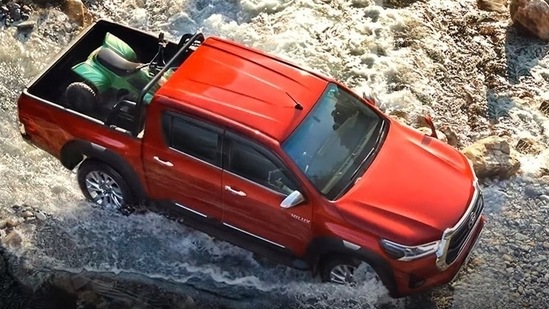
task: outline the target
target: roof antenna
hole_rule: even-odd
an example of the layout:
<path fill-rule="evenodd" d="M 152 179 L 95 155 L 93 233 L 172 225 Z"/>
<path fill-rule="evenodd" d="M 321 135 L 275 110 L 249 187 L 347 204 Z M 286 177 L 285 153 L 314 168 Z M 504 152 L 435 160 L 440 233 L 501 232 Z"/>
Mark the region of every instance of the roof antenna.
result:
<path fill-rule="evenodd" d="M 296 100 L 287 92 L 285 93 L 293 100 L 295 104 L 294 107 L 298 110 L 303 110 L 303 106 Z"/>

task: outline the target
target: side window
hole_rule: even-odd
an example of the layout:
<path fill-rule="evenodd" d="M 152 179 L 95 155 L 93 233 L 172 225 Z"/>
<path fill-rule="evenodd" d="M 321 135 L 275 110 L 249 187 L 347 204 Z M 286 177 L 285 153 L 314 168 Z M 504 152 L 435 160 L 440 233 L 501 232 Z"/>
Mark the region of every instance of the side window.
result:
<path fill-rule="evenodd" d="M 291 179 L 289 172 L 278 158 L 267 150 L 257 145 L 252 145 L 238 141 L 232 139 L 229 154 L 229 161 L 228 170 L 233 173 L 278 192 L 287 195 L 298 188 Z"/>
<path fill-rule="evenodd" d="M 220 166 L 221 156 L 221 136 L 214 127 L 183 116 L 177 116 L 167 113 L 163 115 L 163 124 L 164 135 L 169 146 L 186 154 L 215 165 Z"/>

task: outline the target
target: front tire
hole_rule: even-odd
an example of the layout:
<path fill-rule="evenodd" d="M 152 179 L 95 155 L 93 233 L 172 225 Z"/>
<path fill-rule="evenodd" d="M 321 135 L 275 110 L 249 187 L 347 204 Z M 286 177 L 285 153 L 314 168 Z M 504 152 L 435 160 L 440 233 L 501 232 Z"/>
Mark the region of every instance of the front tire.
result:
<path fill-rule="evenodd" d="M 320 272 L 321 280 L 324 282 L 328 282 L 345 285 L 351 285 L 355 284 L 354 273 L 360 263 L 353 259 L 347 257 L 341 256 L 334 256 L 332 257 L 327 257 L 321 265 Z"/>
<path fill-rule="evenodd" d="M 129 204 L 134 202 L 135 198 L 129 186 L 120 173 L 108 165 L 99 161 L 91 159 L 87 159 L 80 166 L 77 173 L 78 182 L 81 190 L 86 198 L 90 201 L 104 208 L 120 211 L 127 209 Z"/>

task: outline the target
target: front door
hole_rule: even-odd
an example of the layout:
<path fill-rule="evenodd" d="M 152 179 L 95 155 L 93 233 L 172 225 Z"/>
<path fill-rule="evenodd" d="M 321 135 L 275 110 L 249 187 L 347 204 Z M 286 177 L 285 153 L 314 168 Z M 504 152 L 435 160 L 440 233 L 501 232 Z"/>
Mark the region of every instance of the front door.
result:
<path fill-rule="evenodd" d="M 165 112 L 162 117 L 161 129 L 155 130 L 163 133 L 156 136 L 146 134 L 143 144 L 143 161 L 151 198 L 168 202 L 184 213 L 201 217 L 221 220 L 222 215 L 221 200 L 221 154 L 222 130 L 211 125 L 190 117 L 171 112 Z"/>
<path fill-rule="evenodd" d="M 283 199 L 293 191 L 299 189 L 294 178 L 279 158 L 265 147 L 232 134 L 227 133 L 224 143 L 224 149 L 225 159 L 222 179 L 223 217 L 223 224 L 229 227 L 254 237 L 258 240 L 279 248 L 288 249 L 298 256 L 304 254 L 310 235 L 312 207 L 307 200 L 301 204 L 292 208 L 285 209 L 280 206 Z"/>

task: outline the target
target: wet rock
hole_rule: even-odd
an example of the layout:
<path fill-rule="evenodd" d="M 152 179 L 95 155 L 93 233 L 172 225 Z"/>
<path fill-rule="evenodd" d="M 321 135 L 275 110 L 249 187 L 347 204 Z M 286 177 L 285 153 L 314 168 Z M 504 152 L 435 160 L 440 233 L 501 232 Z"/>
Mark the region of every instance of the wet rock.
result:
<path fill-rule="evenodd" d="M 64 0 L 32 0 L 33 3 L 41 5 L 52 4 L 61 4 L 66 1 Z"/>
<path fill-rule="evenodd" d="M 459 141 L 458 137 L 454 131 L 447 125 L 445 125 L 441 127 L 440 130 L 446 136 L 448 144 L 454 147 L 459 147 L 460 142 Z"/>
<path fill-rule="evenodd" d="M 510 145 L 505 138 L 497 136 L 491 136 L 478 141 L 474 144 L 464 149 L 463 152 L 466 157 L 473 162 L 473 167 L 476 173 L 479 178 L 491 178 L 496 177 L 503 178 L 507 178 L 517 173 L 520 168 L 520 164 L 515 153 L 511 151 Z"/>
<path fill-rule="evenodd" d="M 86 17 L 89 13 L 81 0 L 66 0 L 63 5 L 63 12 L 68 16 L 69 20 L 76 23 L 81 26 L 84 26 Z"/>
<path fill-rule="evenodd" d="M 520 138 L 515 147 L 517 151 L 523 154 L 536 154 L 540 153 L 543 149 L 540 145 L 536 143 L 533 139 L 529 138 Z"/>
<path fill-rule="evenodd" d="M 33 30 L 34 26 L 35 26 L 35 22 L 33 21 L 26 21 L 19 23 L 17 26 L 18 31 L 28 31 Z"/>
<path fill-rule="evenodd" d="M 539 108 L 539 109 L 545 116 L 549 116 L 549 100 L 546 100 L 542 102 Z"/>
<path fill-rule="evenodd" d="M 387 7 L 397 8 L 401 8 L 406 7 L 418 1 L 419 0 L 385 0 L 384 2 L 383 0 L 383 5 Z"/>
<path fill-rule="evenodd" d="M 22 243 L 22 238 L 20 234 L 15 230 L 13 230 L 9 233 L 2 239 L 1 240 L 2 245 L 8 246 L 11 247 L 20 247 Z"/>
<path fill-rule="evenodd" d="M 21 6 L 21 10 L 22 12 L 27 14 L 31 13 L 32 10 L 30 6 L 25 4 Z"/>
<path fill-rule="evenodd" d="M 507 0 L 477 0 L 477 5 L 479 9 L 487 11 L 490 11 L 502 13 L 507 11 Z"/>
<path fill-rule="evenodd" d="M 10 17 L 14 20 L 17 21 L 21 19 L 21 7 L 18 3 L 12 2 L 10 2 L 6 5 L 8 9 Z"/>
<path fill-rule="evenodd" d="M 543 194 L 540 188 L 535 186 L 527 186 L 524 188 L 524 192 L 527 197 L 537 197 Z"/>
<path fill-rule="evenodd" d="M 512 0 L 510 6 L 510 12 L 511 18 L 515 24 L 517 24 L 525 28 L 538 37 L 543 40 L 549 41 L 549 4 L 547 0 Z"/>
<path fill-rule="evenodd" d="M 406 125 L 407 125 L 407 122 L 405 118 L 394 115 L 391 115 L 391 118 L 395 120 L 401 124 Z"/>
<path fill-rule="evenodd" d="M 9 228 L 13 228 L 17 226 L 21 223 L 21 221 L 15 218 L 8 218 L 6 221 L 6 227 Z"/>
<path fill-rule="evenodd" d="M 24 218 L 34 217 L 34 215 L 31 211 L 27 210 L 23 212 L 22 211 L 21 216 Z"/>
<path fill-rule="evenodd" d="M 41 212 L 37 212 L 36 211 L 35 216 L 39 221 L 45 221 L 47 219 L 46 215 Z"/>
<path fill-rule="evenodd" d="M 445 134 L 442 132 L 438 130 L 436 130 L 436 132 L 437 136 L 440 141 L 447 142 L 448 140 Z M 431 128 L 425 127 L 421 127 L 416 130 L 418 130 L 424 134 L 427 135 L 431 135 L 432 131 Z"/>

